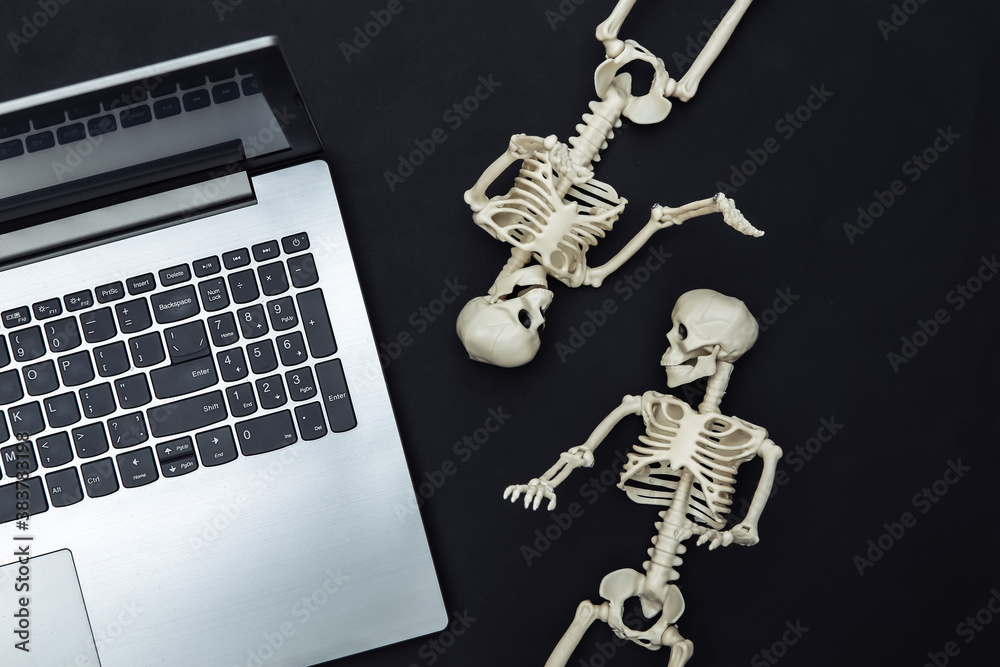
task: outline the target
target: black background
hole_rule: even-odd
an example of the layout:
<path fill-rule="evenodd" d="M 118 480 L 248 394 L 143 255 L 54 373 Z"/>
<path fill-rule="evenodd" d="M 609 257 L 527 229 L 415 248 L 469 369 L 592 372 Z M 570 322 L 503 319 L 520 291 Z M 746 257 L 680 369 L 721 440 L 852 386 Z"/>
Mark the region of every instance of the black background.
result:
<path fill-rule="evenodd" d="M 648 245 L 673 255 L 650 275 L 643 268 L 653 255 L 644 248 L 599 290 L 552 285 L 556 293 L 538 359 L 522 369 L 504 370 L 468 361 L 453 331 L 460 303 L 487 290 L 509 251 L 474 225 L 461 195 L 519 132 L 568 138 L 594 95 L 591 75 L 604 56 L 593 30 L 613 9 L 611 0 L 400 1 L 401 10 L 361 48 L 347 48 L 388 0 L 333 2 L 290 0 L 67 1 L 37 34 L 21 32 L 40 7 L 35 0 L 5 0 L 0 11 L 0 99 L 10 99 L 266 34 L 279 35 L 324 142 L 369 305 L 414 480 L 426 497 L 422 511 L 449 611 L 467 619 L 465 631 L 421 638 L 340 661 L 337 665 L 541 665 L 569 623 L 580 600 L 597 600 L 601 577 L 622 567 L 642 568 L 657 509 L 634 505 L 617 489 L 598 492 L 643 428 L 638 418 L 625 420 L 598 450 L 595 469 L 580 469 L 559 490 L 559 516 L 578 503 L 573 523 L 501 501 L 503 487 L 538 476 L 568 447 L 579 444 L 624 395 L 667 389 L 660 363 L 674 299 L 688 289 L 707 287 L 741 298 L 766 325 L 754 349 L 738 362 L 722 409 L 765 427 L 785 452 L 776 491 L 760 522 L 761 543 L 752 548 L 691 549 L 680 572 L 687 607 L 679 629 L 695 642 L 694 665 L 763 665 L 767 649 L 790 665 L 920 665 L 924 664 L 995 665 L 1000 617 L 973 634 L 959 623 L 981 611 L 1000 586 L 996 524 L 998 279 L 977 284 L 977 272 L 992 276 L 1000 246 L 996 205 L 997 4 L 962 0 L 801 2 L 764 0 L 754 3 L 695 97 L 656 126 L 627 125 L 604 153 L 595 175 L 631 201 L 613 233 L 591 254 L 596 266 L 642 227 L 653 202 L 676 205 L 710 196 L 728 181 L 741 211 L 767 234 L 758 240 L 738 235 L 713 215 L 658 234 Z M 724 0 L 639 1 L 621 32 L 657 53 L 676 77 L 684 71 L 685 49 L 730 4 Z M 569 664 L 665 665 L 668 655 L 613 643 L 611 630 L 598 622 L 586 636 Z M 403 181 L 390 188 L 385 175 L 439 128 L 447 138 Z M 898 179 L 905 190 L 861 235 L 844 231 Z M 933 145 L 941 130 L 954 141 L 918 179 L 903 165 Z M 508 415 L 476 452 L 454 445 L 484 426 L 491 409 Z M 449 109 L 474 94 L 482 76 L 495 87 L 458 125 Z M 781 122 L 808 101 L 814 87 L 831 94 L 797 129 Z M 739 498 L 751 496 L 760 467 L 755 461 L 740 470 Z M 780 148 L 761 165 L 743 164 L 771 137 Z M 899 538 L 882 536 L 908 511 L 914 519 Z M 601 327 L 583 324 L 608 301 L 614 302 Z M 952 463 L 968 469 L 952 485 L 941 481 Z M 903 354 L 905 336 L 916 355 L 894 366 L 888 354 Z M 934 503 L 913 498 L 938 482 Z M 435 302 L 449 289 L 461 292 L 458 303 Z M 968 300 L 953 292 L 959 285 L 981 289 Z M 11 32 L 33 35 L 13 49 Z M 432 322 L 419 310 L 445 308 Z M 799 638 L 786 632 L 789 625 L 809 629 Z M 866 554 L 880 538 L 888 550 Z M 581 343 L 572 354 L 555 345 Z"/>

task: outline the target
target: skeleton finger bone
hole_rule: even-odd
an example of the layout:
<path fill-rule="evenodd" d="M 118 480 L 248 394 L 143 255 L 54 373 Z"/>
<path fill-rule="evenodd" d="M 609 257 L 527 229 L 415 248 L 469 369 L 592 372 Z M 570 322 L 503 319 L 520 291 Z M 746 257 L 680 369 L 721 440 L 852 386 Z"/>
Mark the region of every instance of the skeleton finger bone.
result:
<path fill-rule="evenodd" d="M 545 498 L 549 498 L 548 510 L 550 511 L 554 509 L 556 505 L 556 495 L 553 489 L 547 481 L 536 478 L 531 480 L 526 484 L 514 485 L 508 486 L 504 493 L 504 499 L 510 497 L 511 503 L 516 502 L 521 495 L 524 494 L 524 506 L 527 510 L 530 505 L 534 504 L 533 509 L 537 509 Z"/>

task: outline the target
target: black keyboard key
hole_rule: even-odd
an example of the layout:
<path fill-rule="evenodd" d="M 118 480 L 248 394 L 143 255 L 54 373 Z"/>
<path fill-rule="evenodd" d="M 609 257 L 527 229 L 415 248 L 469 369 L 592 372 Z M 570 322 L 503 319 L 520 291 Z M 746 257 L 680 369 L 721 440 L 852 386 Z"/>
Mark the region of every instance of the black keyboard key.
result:
<path fill-rule="evenodd" d="M 209 352 L 209 344 L 204 324 L 200 321 L 196 321 L 164 330 L 164 337 L 171 359 L 171 363 L 175 364 L 195 358 L 207 356 Z"/>
<path fill-rule="evenodd" d="M 83 331 L 85 340 L 90 343 L 95 343 L 104 341 L 114 337 L 117 333 L 112 312 L 110 307 L 105 307 L 79 315 Z"/>
<path fill-rule="evenodd" d="M 312 253 L 289 258 L 287 262 L 292 285 L 298 288 L 302 288 L 310 286 L 318 282 L 318 274 Z"/>
<path fill-rule="evenodd" d="M 117 131 L 118 127 L 117 121 L 114 115 L 109 114 L 90 119 L 87 123 L 87 128 L 89 133 L 92 137 L 111 133 Z"/>
<path fill-rule="evenodd" d="M 0 315 L 2 319 L 4 326 L 9 329 L 27 324 L 31 321 L 31 316 L 30 311 L 26 305 L 20 307 L 4 311 Z"/>
<path fill-rule="evenodd" d="M 171 398 L 195 392 L 213 386 L 218 383 L 218 378 L 211 355 L 181 363 L 153 370 L 149 375 L 155 396 L 161 399 Z"/>
<path fill-rule="evenodd" d="M 156 444 L 155 448 L 157 458 L 161 462 L 183 458 L 187 458 L 194 455 L 194 446 L 190 436 L 186 436 L 181 438 L 161 443 Z"/>
<path fill-rule="evenodd" d="M 9 335 L 12 356 L 15 361 L 23 362 L 32 360 L 42 356 L 45 352 L 45 346 L 40 328 L 36 326 L 14 332 Z"/>
<path fill-rule="evenodd" d="M 120 112 L 119 117 L 122 128 L 128 128 L 151 122 L 152 120 L 152 113 L 149 105 L 141 105 L 141 106 L 125 109 Z"/>
<path fill-rule="evenodd" d="M 7 405 L 16 402 L 22 398 L 24 394 L 19 375 L 16 370 L 11 370 L 0 373 L 0 405 Z"/>
<path fill-rule="evenodd" d="M 8 409 L 8 416 L 10 420 L 11 430 L 16 434 L 23 434 L 34 435 L 43 431 L 45 427 L 39 402 L 34 402 L 13 407 Z"/>
<path fill-rule="evenodd" d="M 160 466 L 164 477 L 176 477 L 196 470 L 198 467 L 197 457 L 193 454 L 184 458 L 174 459 L 161 463 Z"/>
<path fill-rule="evenodd" d="M 211 98 L 208 89 L 203 89 L 194 91 L 184 94 L 182 99 L 185 111 L 190 112 L 210 106 L 211 102 Z"/>
<path fill-rule="evenodd" d="M 174 116 L 181 113 L 181 104 L 179 99 L 175 97 L 155 101 L 153 106 L 154 114 L 157 119 L 162 119 Z"/>
<path fill-rule="evenodd" d="M 136 295 L 152 291 L 156 288 L 155 278 L 152 273 L 147 273 L 142 275 L 130 278 L 125 281 L 128 293 L 132 295 Z"/>
<path fill-rule="evenodd" d="M 251 268 L 243 271 L 238 272 L 228 275 L 228 281 L 233 301 L 238 304 L 247 303 L 254 301 L 259 297 L 259 293 L 254 272 Z"/>
<path fill-rule="evenodd" d="M 223 261 L 225 268 L 230 270 L 248 265 L 250 262 L 250 254 L 246 247 L 241 249 L 230 251 L 223 254 Z"/>
<path fill-rule="evenodd" d="M 156 331 L 151 333 L 129 339 L 129 347 L 134 366 L 138 368 L 148 367 L 161 363 L 165 358 L 165 354 L 161 340 L 160 334 Z"/>
<path fill-rule="evenodd" d="M 130 367 L 127 350 L 124 342 L 120 341 L 103 346 L 93 349 L 94 360 L 98 374 L 102 377 L 112 377 L 128 371 Z"/>
<path fill-rule="evenodd" d="M 176 82 L 168 82 L 166 83 L 159 83 L 150 90 L 151 97 L 156 98 L 161 98 L 167 95 L 171 95 L 177 91 L 177 86 Z"/>
<path fill-rule="evenodd" d="M 261 290 L 265 296 L 274 296 L 282 293 L 288 290 L 288 282 L 286 277 L 283 263 L 279 261 L 265 265 L 259 266 L 257 270 L 260 282 Z"/>
<path fill-rule="evenodd" d="M 245 417 L 257 411 L 258 407 L 252 385 L 248 382 L 239 385 L 227 387 L 226 394 L 233 417 Z"/>
<path fill-rule="evenodd" d="M 151 397 L 147 381 L 145 375 L 139 374 L 116 380 L 114 384 L 119 404 L 122 409 L 127 409 L 144 406 L 151 401 Z"/>
<path fill-rule="evenodd" d="M 61 301 L 57 298 L 54 298 L 33 304 L 32 309 L 36 319 L 41 320 L 57 316 L 62 313 Z"/>
<path fill-rule="evenodd" d="M 264 409 L 272 409 L 283 406 L 287 401 L 287 395 L 284 390 L 284 386 L 280 375 L 273 375 L 267 377 L 258 379 L 255 383 L 260 402 L 260 406 Z"/>
<path fill-rule="evenodd" d="M 239 99 L 240 95 L 240 87 L 235 81 L 217 85 L 212 88 L 212 99 L 216 104 L 220 104 Z"/>
<path fill-rule="evenodd" d="M 337 359 L 321 363 L 316 366 L 316 371 L 331 430 L 337 433 L 346 431 L 355 427 L 357 423 L 342 366 L 341 361 Z"/>
<path fill-rule="evenodd" d="M 59 353 L 74 349 L 80 346 L 82 342 L 79 328 L 74 317 L 67 317 L 47 323 L 43 327 L 48 343 L 49 349 L 54 353 Z"/>
<path fill-rule="evenodd" d="M 25 387 L 29 396 L 38 396 L 46 394 L 56 390 L 59 386 L 58 378 L 54 364 L 50 359 L 42 362 L 28 366 L 23 369 Z"/>
<path fill-rule="evenodd" d="M 71 431 L 73 443 L 77 453 L 80 458 L 91 458 L 109 451 L 109 444 L 105 433 L 103 424 L 99 423 L 93 423 L 76 428 Z"/>
<path fill-rule="evenodd" d="M 269 331 L 266 317 L 263 306 L 259 304 L 238 311 L 237 316 L 243 337 L 249 339 L 257 338 L 267 334 Z"/>
<path fill-rule="evenodd" d="M 0 443 L 7 441 L 10 437 L 10 433 L 7 427 L 6 420 L 3 412 L 0 410 Z"/>
<path fill-rule="evenodd" d="M 164 437 L 202 428 L 226 419 L 228 415 L 225 407 L 222 391 L 216 390 L 205 394 L 161 405 L 147 410 L 147 418 L 153 437 Z"/>
<path fill-rule="evenodd" d="M 258 244 L 252 246 L 252 251 L 254 259 L 259 262 L 264 262 L 277 257 L 280 253 L 278 243 L 277 241 L 269 241 L 264 243 Z"/>
<path fill-rule="evenodd" d="M 73 459 L 73 455 L 68 432 L 62 431 L 54 434 L 36 438 L 37 454 L 41 464 L 45 468 L 52 468 L 67 464 Z"/>
<path fill-rule="evenodd" d="M 116 475 L 111 457 L 81 464 L 81 471 L 84 481 L 87 495 L 93 498 L 107 496 L 119 490 L 118 481 Z"/>
<path fill-rule="evenodd" d="M 25 143 L 27 152 L 32 153 L 52 148 L 56 145 L 55 135 L 50 131 L 43 132 L 31 135 L 25 138 Z"/>
<path fill-rule="evenodd" d="M 186 282 L 191 279 L 191 273 L 187 264 L 180 265 L 161 270 L 158 273 L 160 281 L 162 286 L 168 287 Z"/>
<path fill-rule="evenodd" d="M 96 115 L 101 112 L 101 108 L 100 104 L 95 102 L 82 105 L 75 106 L 69 109 L 67 115 L 69 120 L 77 120 L 91 116 Z M 106 104 L 106 110 L 108 110 Z"/>
<path fill-rule="evenodd" d="M 237 459 L 237 450 L 232 430 L 227 426 L 219 428 L 197 434 L 196 439 L 201 460 L 206 467 L 218 466 Z"/>
<path fill-rule="evenodd" d="M 300 364 L 308 358 L 304 341 L 301 333 L 297 331 L 287 335 L 282 336 L 277 339 L 279 353 L 282 365 L 287 366 L 295 366 Z"/>
<path fill-rule="evenodd" d="M 64 300 L 67 312 L 73 312 L 94 306 L 94 299 L 90 290 L 84 290 L 64 296 Z"/>
<path fill-rule="evenodd" d="M 148 440 L 148 434 L 144 417 L 140 411 L 108 420 L 107 424 L 112 446 L 117 449 L 129 448 L 142 443 Z"/>
<path fill-rule="evenodd" d="M 249 372 L 247 363 L 243 353 L 242 348 L 237 347 L 226 351 L 219 352 L 216 356 L 222 378 L 224 382 L 234 382 L 245 378 Z"/>
<path fill-rule="evenodd" d="M 117 409 L 115 403 L 112 389 L 110 383 L 105 383 L 79 390 L 79 396 L 83 414 L 88 418 L 94 419 L 108 415 L 112 413 Z"/>
<path fill-rule="evenodd" d="M 307 233 L 303 232 L 285 237 L 281 239 L 282 247 L 286 253 L 291 254 L 303 251 L 309 248 L 310 243 Z"/>
<path fill-rule="evenodd" d="M 9 121 L 4 124 L 0 124 L 0 139 L 6 139 L 13 136 L 27 133 L 31 131 L 31 126 L 29 120 L 21 120 L 19 121 Z"/>
<path fill-rule="evenodd" d="M 323 417 L 321 404 L 316 402 L 296 407 L 295 410 L 295 416 L 298 424 L 299 432 L 304 440 L 309 441 L 318 439 L 327 434 L 327 429 Z"/>
<path fill-rule="evenodd" d="M 300 316 L 303 323 L 310 352 L 313 357 L 320 358 L 333 355 L 337 351 L 337 347 L 322 291 L 318 289 L 298 294 L 296 298 L 298 303 Z"/>
<path fill-rule="evenodd" d="M 57 140 L 60 145 L 64 145 L 70 143 L 82 141 L 86 139 L 86 129 L 82 122 L 65 126 L 58 128 L 56 132 Z"/>
<path fill-rule="evenodd" d="M 83 499 L 83 492 L 78 472 L 74 467 L 47 474 L 45 478 L 45 484 L 48 489 L 52 502 L 53 507 L 63 507 L 75 504 Z"/>
<path fill-rule="evenodd" d="M 196 315 L 200 312 L 194 286 L 188 285 L 183 287 L 152 295 L 150 299 L 156 320 L 160 324 L 173 323 Z"/>
<path fill-rule="evenodd" d="M 45 411 L 49 424 L 51 428 L 60 428 L 72 425 L 80 421 L 81 417 L 75 393 L 70 392 L 48 398 L 44 400 Z"/>
<path fill-rule="evenodd" d="M 241 80 L 241 87 L 244 95 L 249 96 L 260 93 L 261 91 L 259 84 L 254 76 L 249 76 Z"/>
<path fill-rule="evenodd" d="M 115 282 L 100 286 L 95 289 L 97 299 L 99 303 L 106 303 L 118 300 L 125 296 L 125 288 L 120 280 Z"/>
<path fill-rule="evenodd" d="M 0 142 L 0 161 L 15 158 L 23 155 L 25 151 L 23 142 L 19 139 L 9 140 L 11 141 Z"/>
<path fill-rule="evenodd" d="M 48 510 L 48 504 L 41 478 L 37 477 L 29 477 L 26 481 L 16 482 L 0 486 L 0 523 L 4 523 L 18 519 L 23 519 L 31 515 L 42 513 Z"/>
<path fill-rule="evenodd" d="M 34 129 L 39 130 L 63 123 L 66 119 L 65 113 L 62 111 L 51 111 L 37 116 L 32 119 L 32 122 Z"/>
<path fill-rule="evenodd" d="M 218 347 L 224 347 L 238 342 L 240 338 L 235 319 L 232 313 L 223 313 L 223 314 L 209 319 L 209 328 L 213 343 Z"/>
<path fill-rule="evenodd" d="M 80 352 L 58 358 L 58 362 L 59 368 L 62 378 L 63 385 L 69 387 L 82 385 L 93 380 L 95 376 L 88 352 L 84 350 Z"/>
<path fill-rule="evenodd" d="M 270 372 L 278 367 L 278 363 L 273 343 L 269 340 L 265 340 L 247 345 L 247 355 L 252 371 L 258 375 Z"/>
<path fill-rule="evenodd" d="M 4 336 L 0 334 L 0 369 L 10 364 L 11 360 Z"/>
<path fill-rule="evenodd" d="M 208 312 L 212 312 L 223 309 L 229 306 L 230 302 L 224 278 L 218 278 L 200 282 L 198 286 L 204 310 Z"/>
<path fill-rule="evenodd" d="M 279 412 L 236 423 L 236 429 L 240 447 L 243 455 L 248 456 L 269 452 L 294 444 L 297 440 L 293 419 L 289 410 Z"/>
<path fill-rule="evenodd" d="M 126 334 L 137 333 L 146 329 L 152 326 L 151 316 L 145 299 L 138 299 L 130 301 L 123 302 L 115 306 L 115 310 L 117 317 L 121 333 Z"/>
<path fill-rule="evenodd" d="M 151 448 L 147 447 L 134 451 L 123 453 L 116 456 L 122 485 L 126 488 L 135 488 L 151 483 L 159 478 L 156 465 Z"/>
<path fill-rule="evenodd" d="M 29 475 L 37 471 L 39 467 L 31 441 L 20 441 L 15 444 L 0 449 L 0 457 L 5 474 L 11 478 L 17 478 L 21 475 Z"/>
<path fill-rule="evenodd" d="M 313 398 L 317 393 L 316 385 L 311 371 L 309 367 L 302 368 L 286 372 L 285 377 L 289 394 L 290 400 L 297 402 Z"/>
<path fill-rule="evenodd" d="M 266 307 L 272 329 L 276 331 L 281 331 L 293 328 L 298 325 L 298 320 L 293 300 L 290 296 L 268 302 Z"/>
<path fill-rule="evenodd" d="M 221 266 L 219 258 L 215 256 L 210 257 L 198 260 L 193 263 L 194 268 L 194 272 L 197 277 L 204 277 L 216 274 L 221 271 Z"/>

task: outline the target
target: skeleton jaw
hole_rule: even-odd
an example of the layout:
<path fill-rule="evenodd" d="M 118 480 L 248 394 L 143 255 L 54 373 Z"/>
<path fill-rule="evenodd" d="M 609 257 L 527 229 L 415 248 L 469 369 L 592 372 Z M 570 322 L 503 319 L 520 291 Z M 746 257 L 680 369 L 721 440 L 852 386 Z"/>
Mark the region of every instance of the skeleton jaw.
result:
<path fill-rule="evenodd" d="M 717 344 L 709 348 L 700 348 L 686 355 L 676 347 L 672 345 L 665 353 L 661 359 L 661 364 L 665 369 L 668 387 L 673 388 L 713 375 L 716 371 L 716 364 L 720 348 Z"/>

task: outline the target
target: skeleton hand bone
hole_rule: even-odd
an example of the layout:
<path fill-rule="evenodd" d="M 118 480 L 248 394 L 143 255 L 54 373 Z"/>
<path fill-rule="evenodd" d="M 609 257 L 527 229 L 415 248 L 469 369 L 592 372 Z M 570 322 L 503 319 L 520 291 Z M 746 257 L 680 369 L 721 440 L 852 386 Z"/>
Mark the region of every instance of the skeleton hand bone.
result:
<path fill-rule="evenodd" d="M 728 546 L 734 542 L 735 538 L 731 531 L 718 531 L 701 525 L 692 527 L 692 533 L 697 534 L 700 536 L 696 543 L 699 546 L 708 542 L 709 544 L 709 550 L 713 550 L 720 546 Z"/>
<path fill-rule="evenodd" d="M 524 507 L 527 509 L 533 503 L 532 509 L 537 510 L 544 498 L 549 498 L 549 503 L 546 510 L 550 511 L 554 510 L 556 506 L 556 494 L 549 482 L 538 478 L 530 480 L 528 484 L 512 485 L 507 487 L 503 496 L 505 500 L 510 496 L 511 503 L 516 502 L 522 493 L 524 494 Z"/>

